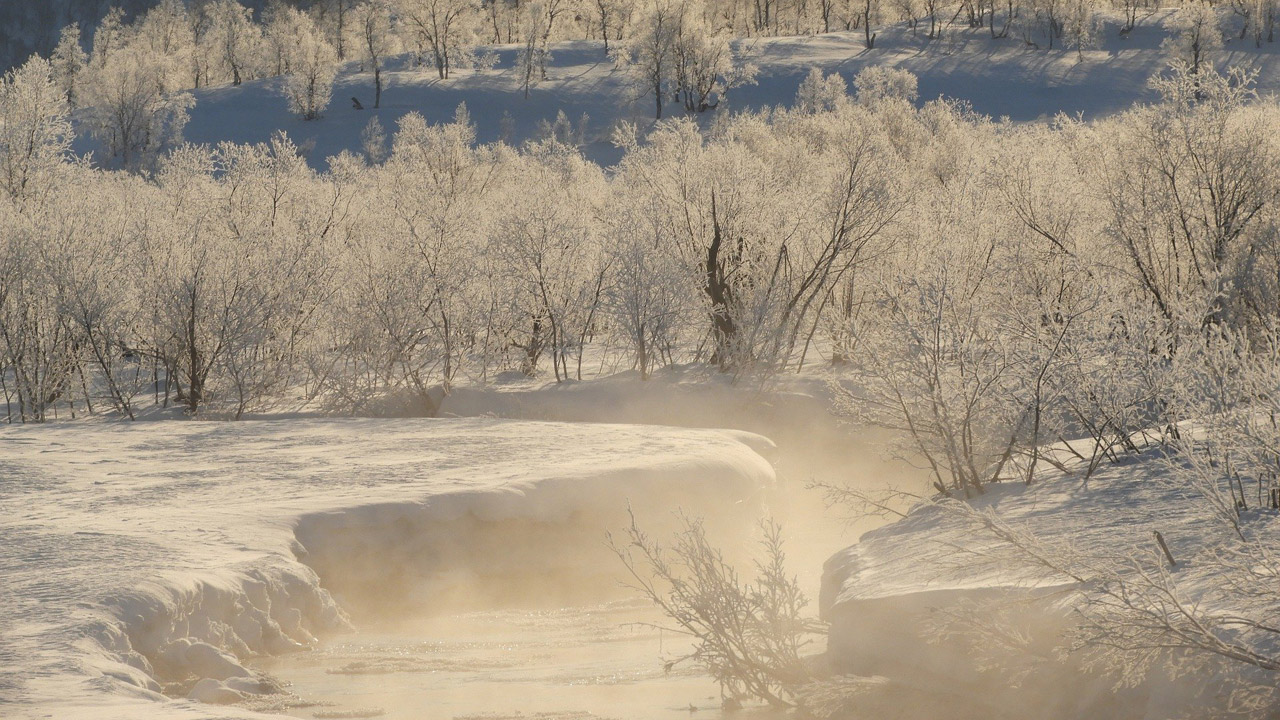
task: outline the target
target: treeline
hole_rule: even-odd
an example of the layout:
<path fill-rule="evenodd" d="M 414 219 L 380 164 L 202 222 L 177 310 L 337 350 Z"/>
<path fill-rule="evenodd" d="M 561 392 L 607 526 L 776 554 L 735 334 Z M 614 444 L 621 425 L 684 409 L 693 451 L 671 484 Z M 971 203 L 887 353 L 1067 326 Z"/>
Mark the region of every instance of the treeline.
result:
<path fill-rule="evenodd" d="M 1068 120 L 1030 126 L 993 122 L 950 100 L 915 104 L 914 76 L 876 68 L 858 75 L 852 94 L 839 77 L 812 73 L 791 107 L 721 117 L 708 133 L 686 118 L 662 121 L 642 140 L 619 132 L 626 153 L 618 167 L 603 171 L 555 134 L 522 147 L 477 144 L 464 108 L 454 122 L 433 127 L 411 113 L 388 138 L 372 127 L 364 156 L 340 155 L 317 174 L 284 135 L 262 146 L 179 147 L 150 176 L 95 170 L 68 155 L 66 107 L 44 64 L 35 61 L 5 81 L 0 103 L 0 386 L 10 421 L 41 421 L 57 409 L 134 414 L 141 403 L 179 404 L 194 416 L 234 417 L 287 404 L 347 413 L 434 412 L 441 392 L 514 370 L 561 380 L 582 377 L 584 355 L 611 353 L 644 376 L 671 363 L 707 362 L 743 382 L 758 382 L 820 364 L 842 368 L 857 386 L 849 406 L 864 419 L 901 429 L 914 454 L 927 457 L 944 492 L 981 493 L 988 482 L 1058 461 L 1037 449 L 1060 437 L 1093 439 L 1092 464 L 1134 449 L 1133 433 L 1257 401 L 1259 378 L 1273 371 L 1279 278 L 1280 107 L 1252 97 L 1247 77 L 1178 70 L 1160 85 L 1164 100 L 1091 125 Z"/>
<path fill-rule="evenodd" d="M 123 11 L 112 9 L 86 39 L 75 24 L 66 27 L 50 57 L 54 81 L 73 108 L 86 107 L 86 126 L 99 138 L 106 157 L 126 168 L 148 168 L 157 155 L 177 142 L 193 101 L 187 90 L 280 75 L 290 108 L 305 120 L 320 117 L 329 103 L 332 85 L 342 63 L 350 61 L 369 74 L 374 108 L 381 105 L 384 69 L 390 58 L 407 54 L 413 64 L 446 79 L 459 67 L 488 72 L 499 62 L 494 44 L 519 45 L 510 69 L 525 92 L 546 78 L 551 42 L 581 38 L 603 40 L 605 54 L 628 75 L 633 97 L 652 97 L 657 118 L 673 102 L 689 113 L 716 107 L 729 89 L 753 81 L 755 69 L 731 42 L 736 38 L 862 29 L 867 48 L 875 47 L 874 26 L 904 22 L 913 32 L 934 39 L 956 24 L 989 28 L 992 37 L 1017 36 L 1030 45 L 1090 48 L 1099 46 L 1103 11 L 1123 10 L 1122 34 L 1156 9 L 1145 0 L 1119 0 L 1115 9 L 1100 0 L 965 0 L 959 4 L 925 0 L 520 0 L 322 0 L 305 6 L 273 1 L 258 13 L 236 0 L 164 0 L 127 22 Z M 1194 71 L 1213 61 L 1227 31 L 1260 45 L 1274 39 L 1276 0 L 1237 0 L 1220 4 L 1192 0 L 1181 4 L 1169 24 L 1172 34 L 1165 46 L 1172 58 L 1188 61 Z"/>

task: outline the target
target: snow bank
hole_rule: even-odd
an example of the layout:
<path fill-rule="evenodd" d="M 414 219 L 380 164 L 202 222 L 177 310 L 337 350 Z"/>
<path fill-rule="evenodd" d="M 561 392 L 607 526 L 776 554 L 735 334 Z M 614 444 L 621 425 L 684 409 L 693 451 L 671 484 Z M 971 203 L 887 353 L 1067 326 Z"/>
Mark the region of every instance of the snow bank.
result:
<path fill-rule="evenodd" d="M 628 371 L 586 381 L 560 383 L 522 380 L 483 387 L 454 388 L 441 402 L 441 415 L 468 417 L 482 416 L 581 423 L 633 423 L 698 428 L 719 428 L 742 432 L 737 437 L 768 458 L 774 453 L 774 441 L 793 449 L 820 443 L 847 442 L 849 433 L 832 413 L 831 389 L 821 372 L 780 378 L 767 389 L 755 389 L 731 382 L 731 377 L 704 366 L 679 366 L 660 369 L 651 379 L 641 380 L 638 372 Z"/>
<path fill-rule="evenodd" d="M 342 628 L 376 610 L 428 610 L 444 597 L 458 602 L 522 576 L 544 580 L 528 593 L 561 591 L 583 574 L 604 573 L 604 531 L 623 522 L 628 498 L 641 517 L 667 516 L 677 504 L 698 512 L 753 513 L 759 490 L 773 481 L 772 467 L 742 440 L 764 447 L 768 441 L 718 432 L 623 426 L 582 426 L 475 419 L 471 420 L 294 420 L 233 423 L 158 422 L 9 427 L 0 430 L 0 601 L 0 717 L 133 718 L 141 716 L 262 717 L 234 703 L 277 688 L 246 665 L 252 657 L 306 648 L 318 634 Z M 581 553 L 562 553 L 563 542 L 575 542 Z"/>
<path fill-rule="evenodd" d="M 1073 581 L 1028 564 L 1014 565 L 998 540 L 964 520 L 961 515 L 934 504 L 921 504 L 901 520 L 863 535 L 859 543 L 834 555 L 825 563 L 820 610 L 830 623 L 829 658 L 838 672 L 888 676 L 894 684 L 936 697 L 943 692 L 973 717 L 1027 717 L 1027 708 L 1036 707 L 1035 717 L 1068 719 L 1102 717 L 1150 718 L 1195 717 L 1226 706 L 1222 684 L 1211 674 L 1171 679 L 1162 668 L 1135 679 L 1131 687 L 1116 687 L 1120 679 L 1088 670 L 1078 654 L 1061 655 L 1067 633 L 1077 621 Z M 973 506 L 993 509 L 1012 526 L 1032 532 L 1049 547 L 1060 547 L 1084 557 L 1112 557 L 1151 552 L 1154 531 L 1161 532 L 1175 558 L 1197 558 L 1215 533 L 1213 522 L 1168 478 L 1169 464 L 1153 452 L 1130 464 L 1105 468 L 1092 478 L 1051 476 L 1029 487 L 1020 483 L 995 486 Z M 1172 571 L 1190 604 L 1216 582 L 1212 565 L 1185 561 Z M 967 617 L 996 626 L 1007 635 L 1007 647 L 965 630 L 954 619 Z"/>

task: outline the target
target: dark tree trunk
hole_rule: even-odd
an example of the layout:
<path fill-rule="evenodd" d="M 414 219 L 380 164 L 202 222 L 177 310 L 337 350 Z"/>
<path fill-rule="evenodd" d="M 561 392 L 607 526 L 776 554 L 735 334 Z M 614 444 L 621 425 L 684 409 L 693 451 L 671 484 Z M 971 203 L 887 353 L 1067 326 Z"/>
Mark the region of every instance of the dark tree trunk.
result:
<path fill-rule="evenodd" d="M 711 198 L 713 227 L 713 239 L 708 248 L 705 262 L 706 282 L 705 290 L 712 304 L 712 317 L 716 348 L 712 361 L 725 370 L 729 361 L 728 347 L 736 334 L 736 327 L 730 314 L 730 306 L 732 292 L 724 270 L 724 263 L 720 256 L 723 242 L 722 233 L 718 217 L 714 191 Z"/>

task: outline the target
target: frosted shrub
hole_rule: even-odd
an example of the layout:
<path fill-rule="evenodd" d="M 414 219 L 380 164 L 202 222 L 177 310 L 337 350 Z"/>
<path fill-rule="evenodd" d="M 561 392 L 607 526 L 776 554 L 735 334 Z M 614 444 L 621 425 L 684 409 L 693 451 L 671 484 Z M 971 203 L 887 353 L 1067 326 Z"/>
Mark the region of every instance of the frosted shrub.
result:
<path fill-rule="evenodd" d="M 833 111 L 842 103 L 849 100 L 847 85 L 838 72 L 827 76 L 817 67 L 811 69 L 797 91 L 794 107 L 800 112 L 807 113 L 828 112 Z"/>
<path fill-rule="evenodd" d="M 611 539 L 612 547 L 632 577 L 634 589 L 658 606 L 676 626 L 676 630 L 695 639 L 692 654 L 668 663 L 668 668 L 680 661 L 691 661 L 705 668 L 719 682 L 726 709 L 737 707 L 742 700 L 753 699 L 784 707 L 794 705 L 797 690 L 812 680 L 813 674 L 802 654 L 814 633 L 821 632 L 822 625 L 803 616 L 807 601 L 795 578 L 786 573 L 781 527 L 772 522 L 763 523 L 763 558 L 756 563 L 756 579 L 746 582 L 708 540 L 701 522 L 688 519 L 667 548 L 639 529 L 634 518 L 621 539 Z"/>
<path fill-rule="evenodd" d="M 853 82 L 860 101 L 866 103 L 889 99 L 893 99 L 914 102 L 918 97 L 918 80 L 913 73 L 901 69 L 882 66 L 871 66 L 858 73 Z"/>
<path fill-rule="evenodd" d="M 390 153 L 389 140 L 383 127 L 378 118 L 374 115 L 361 133 L 362 148 L 369 163 L 374 164 L 380 164 L 386 160 Z"/>

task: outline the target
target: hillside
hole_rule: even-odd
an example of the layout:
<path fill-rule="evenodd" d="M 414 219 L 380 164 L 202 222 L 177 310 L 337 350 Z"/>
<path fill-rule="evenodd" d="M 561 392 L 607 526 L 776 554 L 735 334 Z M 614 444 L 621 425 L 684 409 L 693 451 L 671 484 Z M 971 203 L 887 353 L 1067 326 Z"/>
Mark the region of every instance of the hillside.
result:
<path fill-rule="evenodd" d="M 83 40 L 88 45 L 94 29 L 112 6 L 124 11 L 126 20 L 131 20 L 157 4 L 158 0 L 8 0 L 0 4 L 0 73 L 24 62 L 33 52 L 47 56 L 57 44 L 61 28 L 75 22 L 81 27 Z M 261 0 L 248 0 L 242 4 L 259 11 L 264 4 Z"/>
<path fill-rule="evenodd" d="M 638 97 L 624 74 L 606 57 L 600 41 L 553 43 L 547 81 L 533 87 L 526 100 L 515 70 L 516 46 L 495 46 L 499 62 L 494 71 L 456 70 L 449 80 L 440 80 L 432 68 L 411 66 L 406 56 L 391 59 L 381 110 L 372 109 L 372 75 L 349 62 L 334 87 L 333 100 L 323 118 L 306 123 L 288 112 L 279 77 L 196 91 L 196 103 L 184 136 L 193 143 L 263 142 L 280 129 L 309 150 L 312 166 L 325 167 L 325 159 L 343 150 L 360 152 L 362 131 L 373 116 L 390 132 L 405 113 L 419 112 L 430 122 L 448 122 L 461 102 L 467 104 L 481 143 L 504 139 L 514 144 L 538 136 L 540 123 L 553 121 L 562 111 L 577 131 L 583 114 L 587 115 L 584 152 L 595 161 L 610 165 L 622 155 L 610 142 L 612 129 L 621 119 L 636 122 L 642 129 L 653 121 L 652 96 Z M 1061 112 L 1097 119 L 1156 98 L 1148 83 L 1165 68 L 1166 57 L 1159 47 L 1169 34 L 1168 21 L 1173 11 L 1164 10 L 1145 18 L 1130 35 L 1120 36 L 1117 22 L 1105 22 L 1100 49 L 1082 51 L 1031 47 L 1018 38 L 991 39 L 988 29 L 950 28 L 940 39 L 931 41 L 900 26 L 881 28 L 874 50 L 865 49 L 861 32 L 737 41 L 737 51 L 744 60 L 759 67 L 755 84 L 733 89 L 726 103 L 700 119 L 706 124 L 716 113 L 791 103 L 799 84 L 812 66 L 840 74 L 848 83 L 865 66 L 883 65 L 907 69 L 919 77 L 920 102 L 945 97 L 968 102 L 980 114 L 1022 122 L 1048 119 Z M 1230 39 L 1219 61 L 1221 67 L 1238 66 L 1258 71 L 1258 90 L 1265 95 L 1280 90 L 1280 47 Z M 92 140 L 82 137 L 75 147 L 82 152 L 95 149 Z M 358 97 L 367 109 L 354 110 L 351 97 Z M 504 113 L 512 115 L 504 133 Z"/>

